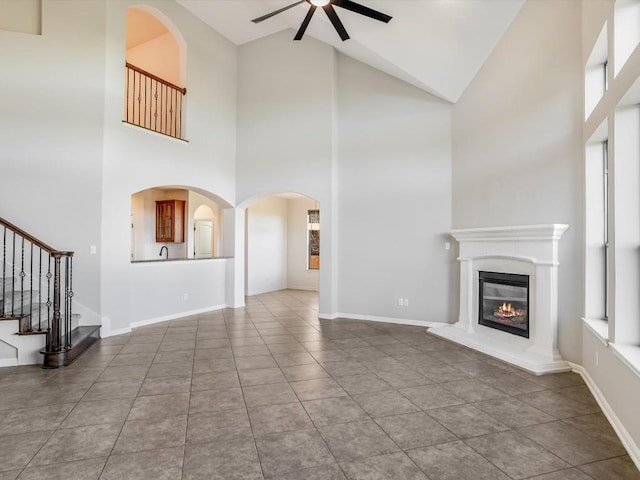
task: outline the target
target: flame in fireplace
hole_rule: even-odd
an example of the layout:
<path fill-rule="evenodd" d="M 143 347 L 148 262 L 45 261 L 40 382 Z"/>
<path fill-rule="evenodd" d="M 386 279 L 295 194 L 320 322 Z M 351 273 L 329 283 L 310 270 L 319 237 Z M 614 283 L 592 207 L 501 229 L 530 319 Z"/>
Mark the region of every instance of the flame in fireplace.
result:
<path fill-rule="evenodd" d="M 515 313 L 515 309 L 511 303 L 505 303 L 498 307 L 498 312 L 507 315 L 512 315 Z"/>
<path fill-rule="evenodd" d="M 503 304 L 498 306 L 495 312 L 496 316 L 500 318 L 509 318 L 518 317 L 526 315 L 526 310 L 516 309 L 511 303 L 503 302 Z"/>

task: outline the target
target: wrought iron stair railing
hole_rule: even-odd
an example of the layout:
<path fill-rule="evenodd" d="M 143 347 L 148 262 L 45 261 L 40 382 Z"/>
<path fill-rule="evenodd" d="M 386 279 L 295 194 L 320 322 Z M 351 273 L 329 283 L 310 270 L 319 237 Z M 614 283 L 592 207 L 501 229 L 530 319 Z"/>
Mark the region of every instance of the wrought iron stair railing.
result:
<path fill-rule="evenodd" d="M 186 94 L 186 88 L 180 87 L 141 69 L 134 65 L 126 62 L 125 69 L 126 96 L 125 101 L 125 122 L 137 126 L 176 138 L 184 140 L 183 123 L 182 119 L 184 98 Z"/>
<path fill-rule="evenodd" d="M 48 353 L 55 355 L 68 350 L 72 347 L 72 324 L 73 270 L 73 252 L 55 249 L 4 219 L 0 216 L 0 239 L 2 250 L 0 297 L 0 320 L 18 320 L 18 335 L 46 334 L 45 359 Z"/>

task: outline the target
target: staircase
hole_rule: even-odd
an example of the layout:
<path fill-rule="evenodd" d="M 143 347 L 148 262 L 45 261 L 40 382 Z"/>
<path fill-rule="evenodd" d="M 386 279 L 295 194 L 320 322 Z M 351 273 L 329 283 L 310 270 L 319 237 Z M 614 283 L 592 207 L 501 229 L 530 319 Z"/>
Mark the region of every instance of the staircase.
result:
<path fill-rule="evenodd" d="M 2 254 L 0 269 L 0 366 L 36 364 L 42 362 L 44 368 L 56 368 L 68 365 L 99 338 L 99 326 L 80 326 L 80 316 L 72 313 L 73 299 L 73 252 L 56 250 L 0 217 L 0 247 Z"/>

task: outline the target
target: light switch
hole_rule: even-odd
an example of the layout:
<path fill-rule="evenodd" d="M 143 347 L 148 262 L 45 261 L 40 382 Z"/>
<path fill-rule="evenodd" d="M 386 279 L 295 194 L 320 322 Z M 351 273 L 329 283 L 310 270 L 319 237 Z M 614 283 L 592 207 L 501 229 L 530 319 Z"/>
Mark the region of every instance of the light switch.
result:
<path fill-rule="evenodd" d="M 95 255 L 97 252 L 97 247 L 95 245 L 91 245 L 90 248 L 90 253 L 91 255 Z"/>

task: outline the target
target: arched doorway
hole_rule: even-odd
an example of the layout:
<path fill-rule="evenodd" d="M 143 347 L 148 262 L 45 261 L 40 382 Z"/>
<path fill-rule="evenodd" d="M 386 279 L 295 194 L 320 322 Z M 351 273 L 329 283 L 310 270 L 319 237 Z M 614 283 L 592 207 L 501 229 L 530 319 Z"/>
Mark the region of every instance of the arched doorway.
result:
<path fill-rule="evenodd" d="M 214 256 L 216 252 L 215 237 L 215 217 L 211 208 L 206 205 L 200 205 L 196 210 L 194 214 L 194 244 L 193 248 L 194 258 L 210 258 Z"/>
<path fill-rule="evenodd" d="M 245 258 L 245 293 L 250 296 L 278 290 L 289 289 L 315 291 L 319 291 L 320 247 L 319 242 L 319 203 L 314 199 L 298 193 L 281 193 L 260 198 L 249 205 L 246 209 Z"/>

